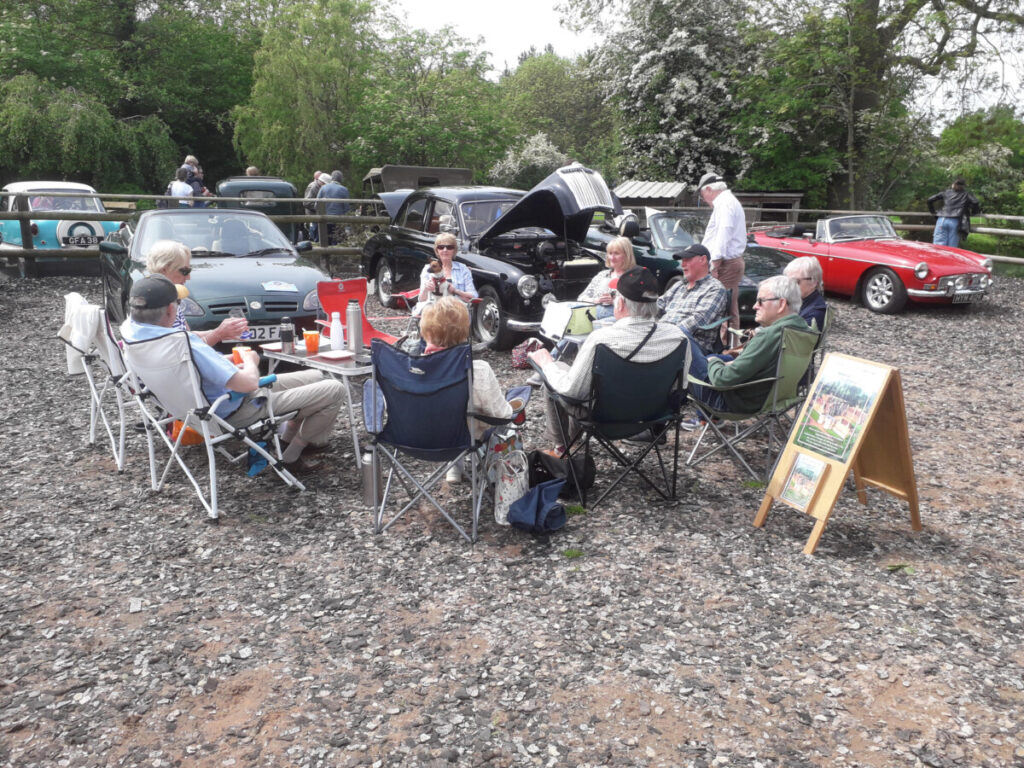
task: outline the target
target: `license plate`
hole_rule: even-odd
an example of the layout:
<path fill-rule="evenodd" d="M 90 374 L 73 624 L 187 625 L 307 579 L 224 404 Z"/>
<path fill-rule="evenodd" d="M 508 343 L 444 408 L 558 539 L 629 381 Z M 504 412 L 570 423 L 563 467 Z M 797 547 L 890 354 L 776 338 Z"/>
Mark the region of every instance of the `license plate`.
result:
<path fill-rule="evenodd" d="M 252 334 L 251 341 L 263 342 L 278 340 L 280 337 L 280 325 L 256 326 L 249 325 L 249 330 Z"/>
<path fill-rule="evenodd" d="M 101 239 L 99 236 L 91 235 L 80 235 L 76 236 L 69 236 L 62 238 L 62 244 L 69 246 L 84 246 L 97 245 Z"/>
<path fill-rule="evenodd" d="M 953 299 L 953 304 L 962 303 L 969 303 L 981 300 L 984 294 L 980 292 L 971 292 L 973 293 L 961 294 L 954 294 Z"/>

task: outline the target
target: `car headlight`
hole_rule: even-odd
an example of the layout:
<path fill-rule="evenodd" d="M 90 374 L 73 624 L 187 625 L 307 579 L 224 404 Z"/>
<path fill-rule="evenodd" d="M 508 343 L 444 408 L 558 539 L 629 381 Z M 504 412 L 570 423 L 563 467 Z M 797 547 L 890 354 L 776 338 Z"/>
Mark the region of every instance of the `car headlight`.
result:
<path fill-rule="evenodd" d="M 302 304 L 302 309 L 305 311 L 312 311 L 314 312 L 318 310 L 320 306 L 318 298 L 317 291 L 314 289 L 305 295 Z"/>
<path fill-rule="evenodd" d="M 179 301 L 183 312 L 186 317 L 201 317 L 205 315 L 205 312 L 199 304 L 191 298 L 187 297 Z"/>
<path fill-rule="evenodd" d="M 532 275 L 523 275 L 517 282 L 517 289 L 522 297 L 528 299 L 533 297 L 537 292 L 539 287 L 539 283 L 536 277 Z"/>
<path fill-rule="evenodd" d="M 985 270 L 991 271 L 993 267 L 993 260 L 990 258 L 985 258 L 981 264 L 982 268 L 987 269 Z"/>
<path fill-rule="evenodd" d="M 925 262 L 921 262 L 914 268 L 914 273 L 917 278 L 922 280 L 926 278 L 929 272 L 929 265 Z"/>
<path fill-rule="evenodd" d="M 969 277 L 964 275 L 956 277 L 955 286 L 956 290 L 963 290 L 967 288 L 969 284 Z"/>

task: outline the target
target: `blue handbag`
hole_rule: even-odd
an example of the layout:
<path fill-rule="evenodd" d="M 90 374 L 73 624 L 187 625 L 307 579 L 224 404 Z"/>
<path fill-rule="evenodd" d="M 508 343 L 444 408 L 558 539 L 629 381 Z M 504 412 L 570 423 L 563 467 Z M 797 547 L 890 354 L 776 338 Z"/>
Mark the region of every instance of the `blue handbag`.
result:
<path fill-rule="evenodd" d="M 564 527 L 566 523 L 566 514 L 564 506 L 558 502 L 558 495 L 565 483 L 564 477 L 540 483 L 532 488 L 522 497 L 511 505 L 508 515 L 508 521 L 514 527 L 536 534 L 548 533 Z"/>

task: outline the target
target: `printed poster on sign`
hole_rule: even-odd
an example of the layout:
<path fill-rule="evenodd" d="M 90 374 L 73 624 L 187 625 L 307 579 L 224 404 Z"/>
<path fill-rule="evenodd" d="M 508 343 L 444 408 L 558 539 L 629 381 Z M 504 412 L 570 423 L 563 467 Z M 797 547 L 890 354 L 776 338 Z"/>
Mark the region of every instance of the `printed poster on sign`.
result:
<path fill-rule="evenodd" d="M 806 511 L 814 499 L 818 488 L 823 477 L 828 471 L 828 465 L 822 460 L 803 453 L 797 453 L 792 468 L 781 493 L 779 499 L 791 505 L 800 511 Z"/>
<path fill-rule="evenodd" d="M 829 357 L 819 375 L 803 420 L 799 424 L 794 441 L 796 446 L 843 463 L 848 462 L 852 449 L 856 444 L 883 386 L 887 380 L 888 368 L 845 357 Z"/>

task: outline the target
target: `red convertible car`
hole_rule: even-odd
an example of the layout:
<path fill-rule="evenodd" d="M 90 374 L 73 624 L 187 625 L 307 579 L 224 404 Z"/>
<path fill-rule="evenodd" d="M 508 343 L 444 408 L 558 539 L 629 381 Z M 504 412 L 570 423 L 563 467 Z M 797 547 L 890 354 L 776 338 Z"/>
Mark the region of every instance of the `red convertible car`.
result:
<path fill-rule="evenodd" d="M 816 257 L 822 267 L 824 285 L 827 291 L 858 298 L 872 311 L 887 314 L 901 312 L 908 300 L 927 303 L 967 303 L 979 301 L 987 294 L 992 284 L 992 260 L 967 250 L 900 239 L 889 219 L 881 215 L 850 215 L 818 220 L 815 234 L 805 233 L 800 225 L 789 225 L 753 232 L 753 237 L 759 244 L 779 249 L 796 257 L 811 256 Z"/>

